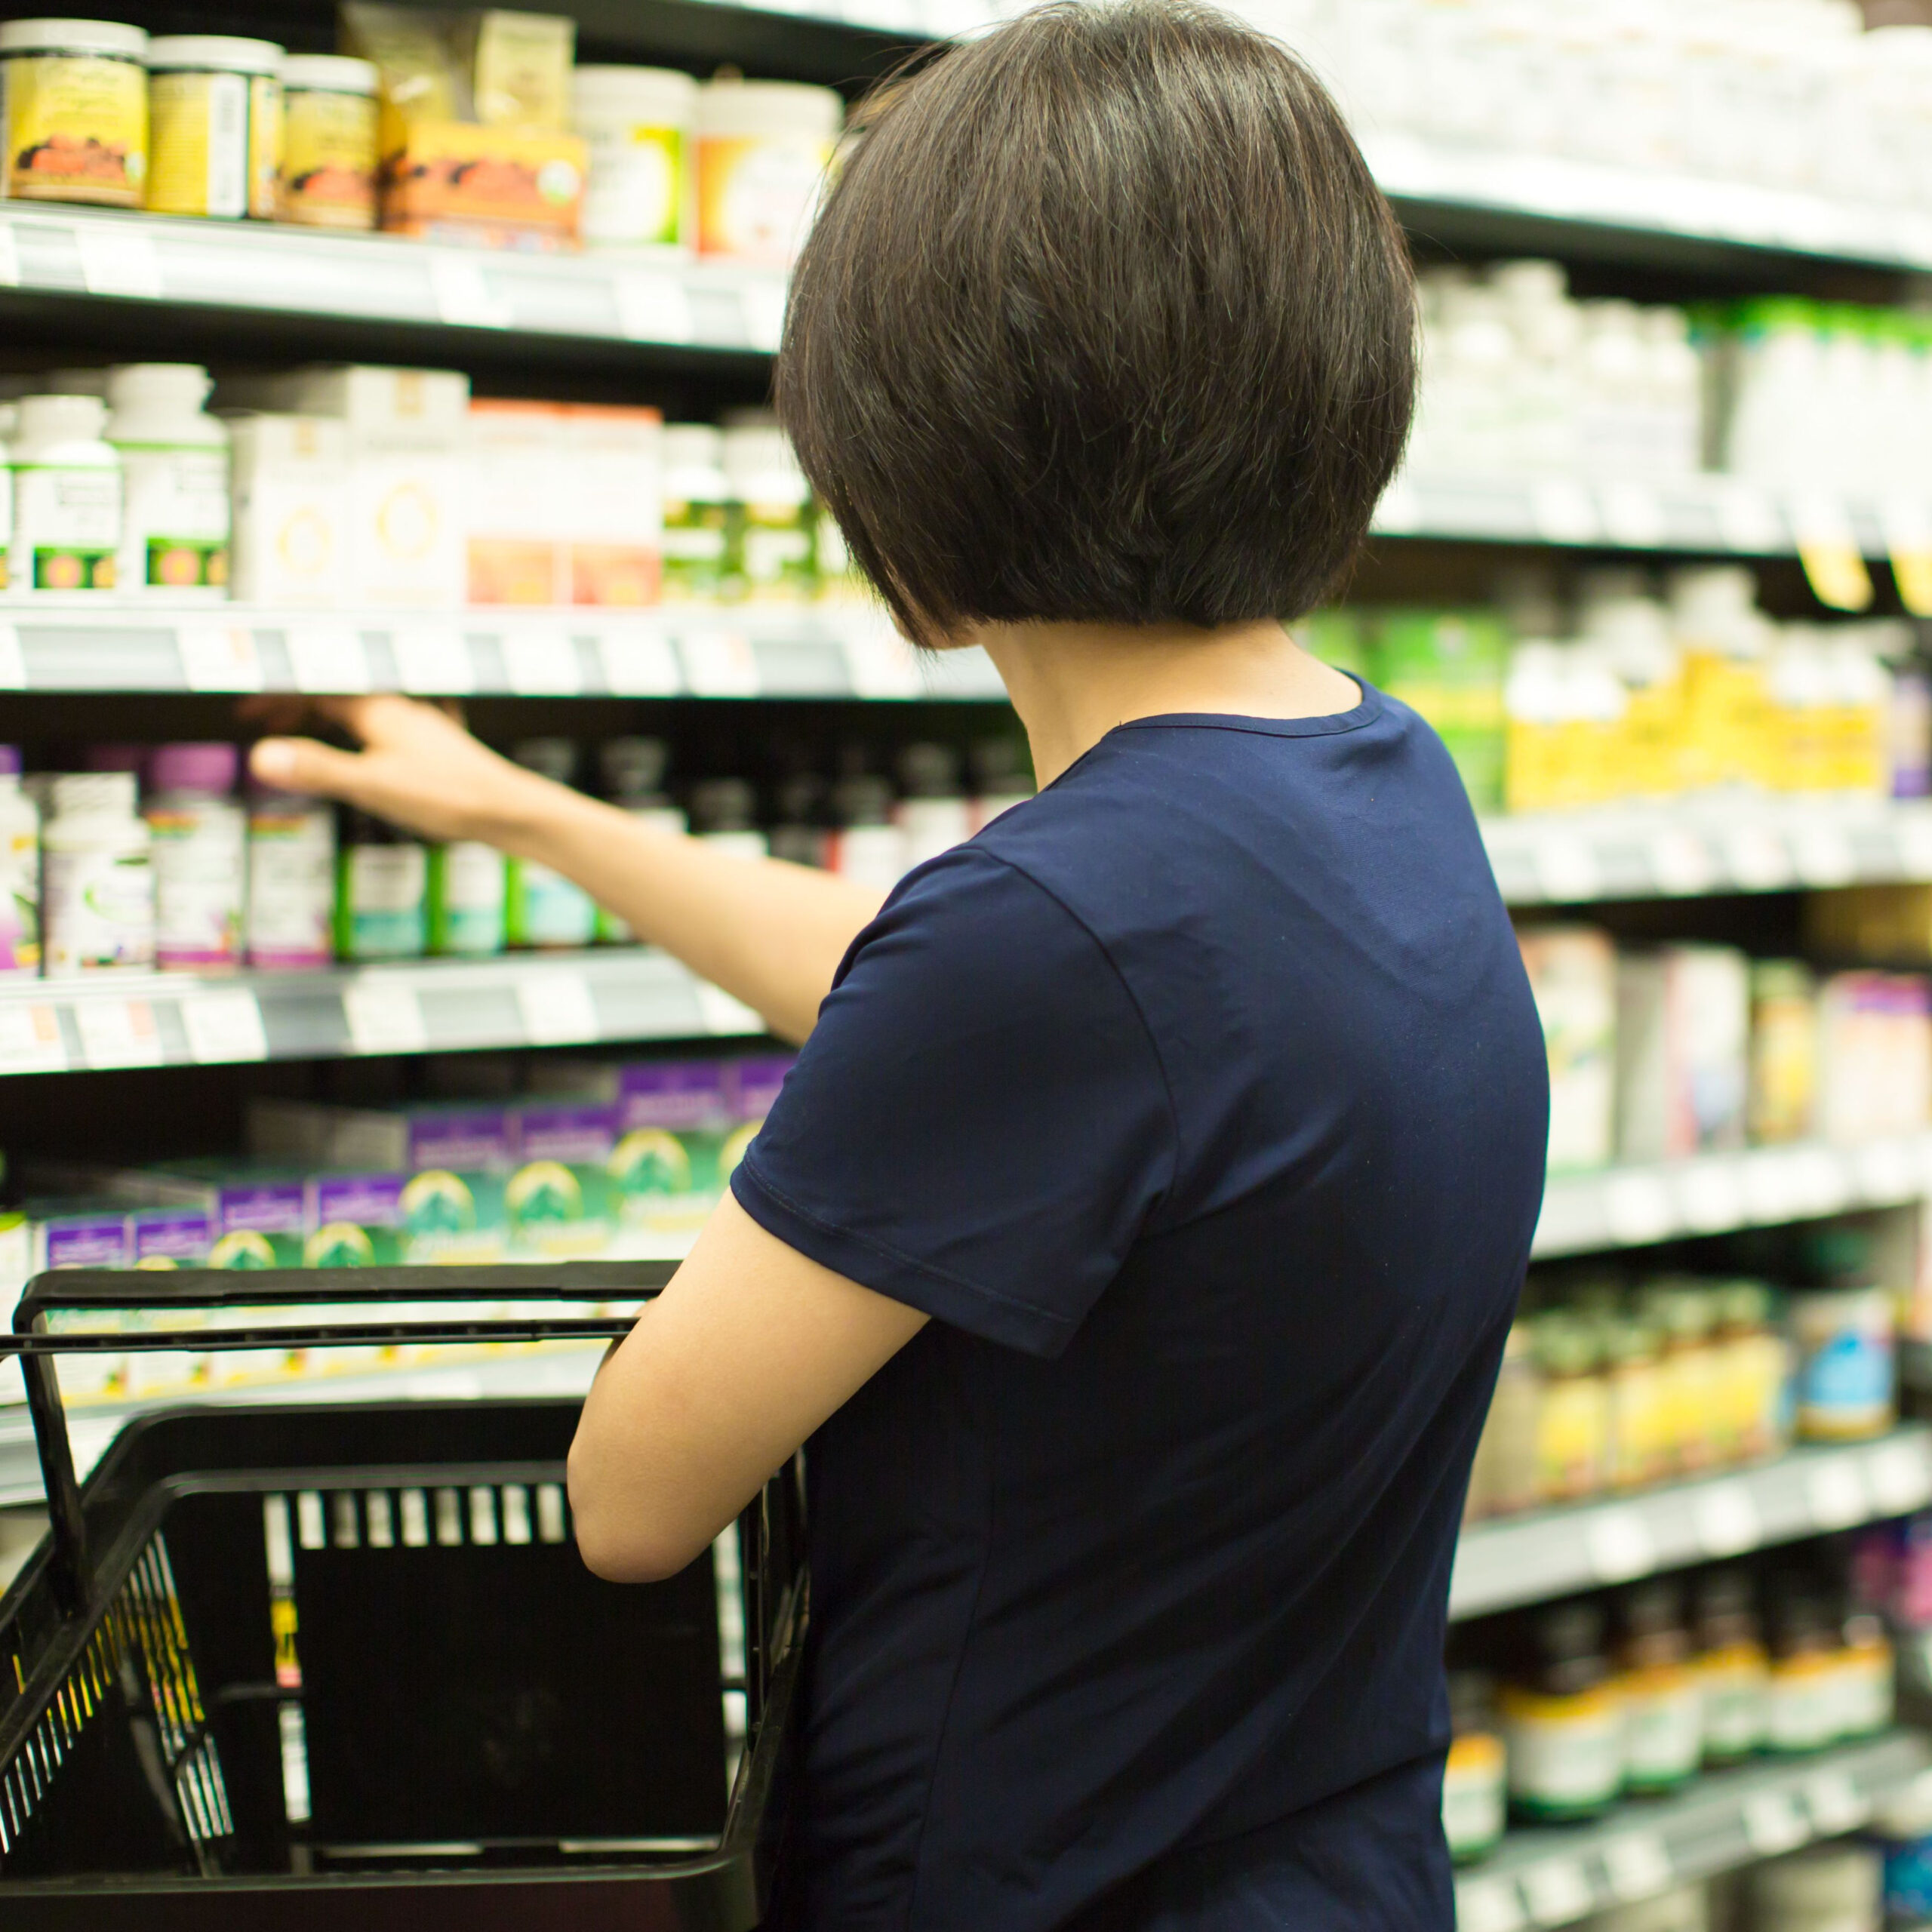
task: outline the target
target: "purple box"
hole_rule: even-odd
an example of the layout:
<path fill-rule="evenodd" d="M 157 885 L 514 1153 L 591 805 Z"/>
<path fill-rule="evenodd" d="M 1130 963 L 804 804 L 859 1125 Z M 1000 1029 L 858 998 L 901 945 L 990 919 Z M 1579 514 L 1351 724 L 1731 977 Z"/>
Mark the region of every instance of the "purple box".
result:
<path fill-rule="evenodd" d="M 516 1109 L 518 1155 L 522 1162 L 545 1158 L 568 1164 L 599 1164 L 608 1159 L 616 1142 L 617 1108 L 600 1102 L 540 1102 L 522 1103 Z"/>
<path fill-rule="evenodd" d="M 370 1229 L 400 1227 L 403 1219 L 401 1198 L 406 1177 L 398 1174 L 329 1174 L 315 1176 L 309 1183 L 311 1230 L 334 1223 L 350 1223 Z"/>
<path fill-rule="evenodd" d="M 130 1215 L 131 1257 L 134 1266 L 195 1266 L 205 1263 L 212 1244 L 213 1234 L 208 1212 L 194 1206 L 140 1207 Z"/>
<path fill-rule="evenodd" d="M 796 1054 L 747 1057 L 728 1063 L 728 1078 L 734 1118 L 742 1123 L 762 1121 L 775 1103 L 786 1074 L 796 1061 Z"/>
<path fill-rule="evenodd" d="M 717 1061 L 694 1060 L 632 1063 L 621 1068 L 619 1078 L 617 1126 L 623 1132 L 646 1127 L 681 1130 L 723 1127 L 732 1118 L 724 1065 Z"/>
<path fill-rule="evenodd" d="M 128 1222 L 125 1210 L 77 1208 L 70 1212 L 61 1212 L 57 1206 L 42 1214 L 29 1204 L 27 1214 L 40 1234 L 35 1269 L 120 1269 L 128 1265 Z"/>
<path fill-rule="evenodd" d="M 412 1111 L 406 1118 L 408 1132 L 406 1164 L 411 1172 L 433 1169 L 461 1171 L 501 1170 L 512 1164 L 516 1155 L 512 1122 L 508 1111 L 501 1106 L 458 1107 Z"/>

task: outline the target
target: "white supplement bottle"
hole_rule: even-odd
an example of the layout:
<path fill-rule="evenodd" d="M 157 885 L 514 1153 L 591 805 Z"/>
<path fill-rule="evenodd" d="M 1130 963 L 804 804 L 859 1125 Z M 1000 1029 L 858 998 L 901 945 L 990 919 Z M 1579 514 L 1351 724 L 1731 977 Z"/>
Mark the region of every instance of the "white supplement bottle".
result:
<path fill-rule="evenodd" d="M 230 526 L 229 431 L 202 408 L 212 384 L 206 371 L 198 365 L 151 363 L 120 365 L 109 373 L 107 438 L 122 459 L 124 506 L 117 577 L 120 588 L 136 595 L 158 592 L 218 601 L 228 595 Z"/>
<path fill-rule="evenodd" d="M 48 394 L 26 396 L 20 401 L 18 434 L 12 452 L 15 500 L 7 582 L 15 591 L 86 593 L 112 590 L 122 532 L 122 491 L 120 457 L 103 436 L 107 406 L 98 396 Z"/>
<path fill-rule="evenodd" d="M 691 138 L 700 84 L 688 75 L 656 68 L 590 65 L 576 67 L 572 77 L 574 128 L 588 145 L 589 165 L 581 220 L 582 242 L 589 248 L 691 246 L 696 228 L 695 171 L 691 164 Z"/>
<path fill-rule="evenodd" d="M 43 833 L 45 970 L 48 978 L 72 977 L 102 970 L 152 966 L 155 946 L 155 899 L 150 830 L 137 809 L 137 783 L 131 772 L 63 774 L 51 787 L 51 814 Z"/>
<path fill-rule="evenodd" d="M 232 794 L 238 771 L 238 753 L 232 743 L 166 743 L 155 749 L 149 768 L 149 793 L 144 812 L 153 840 L 156 964 L 164 970 L 217 971 L 235 970 L 242 963 L 246 817 Z"/>
<path fill-rule="evenodd" d="M 506 869 L 505 921 L 506 942 L 511 947 L 553 949 L 586 947 L 595 936 L 596 903 L 583 888 L 554 869 L 533 861 L 512 858 Z M 511 754 L 515 762 L 560 784 L 569 785 L 575 777 L 578 751 L 573 741 L 559 738 L 536 738 L 514 745 Z"/>
<path fill-rule="evenodd" d="M 336 828 L 333 808 L 312 798 L 262 789 L 252 792 L 248 807 L 245 949 L 248 966 L 259 971 L 300 971 L 326 967 L 332 959 L 336 882 Z"/>
<path fill-rule="evenodd" d="M 0 975 L 38 973 L 40 968 L 40 814 L 33 799 L 22 789 L 20 749 L 12 745 L 0 745 Z"/>

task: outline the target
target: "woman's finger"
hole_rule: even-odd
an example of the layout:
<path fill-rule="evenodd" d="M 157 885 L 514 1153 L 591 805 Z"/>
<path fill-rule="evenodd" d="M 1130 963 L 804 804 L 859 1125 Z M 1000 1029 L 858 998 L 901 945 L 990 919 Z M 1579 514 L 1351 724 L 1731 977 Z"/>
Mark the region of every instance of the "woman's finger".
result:
<path fill-rule="evenodd" d="M 361 757 L 304 738 L 266 738 L 256 743 L 250 754 L 250 772 L 265 785 L 284 791 L 325 795 L 354 801 L 361 789 L 364 768 Z"/>

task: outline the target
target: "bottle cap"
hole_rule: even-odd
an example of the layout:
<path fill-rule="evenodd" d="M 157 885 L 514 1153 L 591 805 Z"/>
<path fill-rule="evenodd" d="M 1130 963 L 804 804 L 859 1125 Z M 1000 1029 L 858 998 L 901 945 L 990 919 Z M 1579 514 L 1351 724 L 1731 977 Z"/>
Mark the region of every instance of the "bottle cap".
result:
<path fill-rule="evenodd" d="M 82 815 L 110 813 L 125 817 L 134 816 L 137 800 L 137 783 L 132 772 L 99 772 L 61 775 L 54 780 L 51 795 L 55 816 Z"/>
<path fill-rule="evenodd" d="M 225 741 L 171 743 L 155 748 L 147 773 L 151 786 L 161 792 L 180 791 L 224 795 L 232 791 L 238 771 L 238 753 L 235 745 Z"/>
<path fill-rule="evenodd" d="M 572 783 L 577 764 L 577 747 L 571 740 L 561 737 L 540 737 L 521 740 L 512 747 L 511 756 L 516 764 L 561 784 Z"/>
<path fill-rule="evenodd" d="M 374 63 L 349 56 L 324 54 L 298 54 L 284 57 L 280 66 L 280 76 L 285 89 L 374 96 L 378 92 L 379 72 Z"/>

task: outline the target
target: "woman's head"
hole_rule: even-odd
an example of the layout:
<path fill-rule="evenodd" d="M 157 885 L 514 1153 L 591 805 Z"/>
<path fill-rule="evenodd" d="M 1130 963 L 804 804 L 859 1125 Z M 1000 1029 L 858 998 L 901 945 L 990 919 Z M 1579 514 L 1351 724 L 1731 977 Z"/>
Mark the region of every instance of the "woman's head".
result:
<path fill-rule="evenodd" d="M 1187 0 L 1057 1 L 937 58 L 869 104 L 863 136 L 831 192 L 796 272 L 777 382 L 778 405 L 809 477 L 909 635 L 931 645 L 961 637 L 979 621 L 1054 620 L 1214 626 L 1303 614 L 1346 570 L 1401 453 L 1412 412 L 1415 374 L 1412 278 L 1401 235 L 1333 104 L 1306 69 L 1276 42 Z"/>

